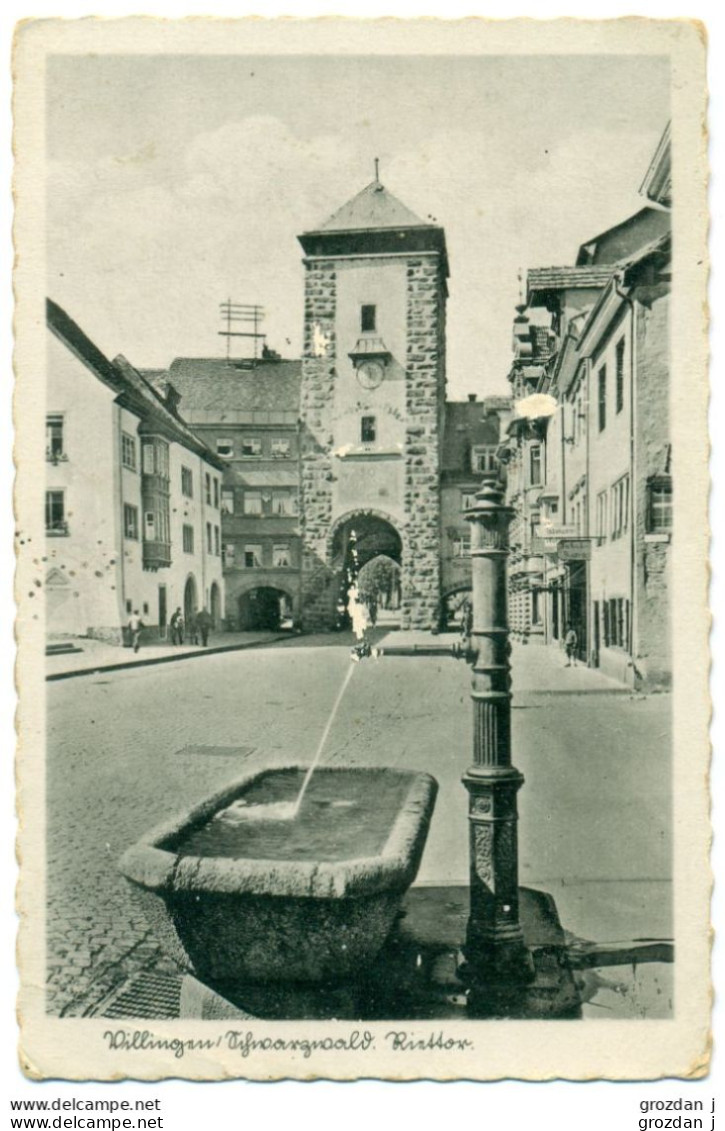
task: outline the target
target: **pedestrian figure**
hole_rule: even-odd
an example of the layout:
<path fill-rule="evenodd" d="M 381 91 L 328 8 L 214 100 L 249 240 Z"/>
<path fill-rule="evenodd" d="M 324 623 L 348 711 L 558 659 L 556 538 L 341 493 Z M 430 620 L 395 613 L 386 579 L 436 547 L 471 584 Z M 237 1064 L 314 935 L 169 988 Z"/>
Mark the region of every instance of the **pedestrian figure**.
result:
<path fill-rule="evenodd" d="M 368 601 L 368 608 L 370 623 L 371 627 L 375 627 L 377 621 L 378 609 L 378 603 L 375 596 L 371 596 Z"/>
<path fill-rule="evenodd" d="M 143 626 L 139 615 L 138 610 L 134 610 L 129 620 L 129 629 L 131 636 L 131 642 L 135 653 L 139 652 L 141 630 Z"/>
<path fill-rule="evenodd" d="M 207 647 L 209 632 L 212 625 L 212 619 L 205 605 L 196 617 L 196 625 L 201 638 L 202 647 Z"/>
<path fill-rule="evenodd" d="M 198 617 L 198 612 L 192 612 L 187 625 L 188 630 L 189 642 L 193 645 L 198 645 L 199 640 Z"/>
<path fill-rule="evenodd" d="M 170 623 L 171 639 L 172 644 L 182 645 L 184 641 L 184 622 L 182 613 L 179 607 L 171 617 Z"/>
<path fill-rule="evenodd" d="M 576 661 L 578 644 L 578 636 L 573 626 L 569 625 L 566 632 L 564 640 L 565 651 L 567 659 L 566 666 L 576 665 Z"/>
<path fill-rule="evenodd" d="M 366 639 L 366 634 L 370 624 L 370 618 L 368 606 L 361 599 L 358 592 L 357 585 L 353 584 L 349 591 L 348 597 L 349 605 L 348 603 L 349 613 L 351 618 L 353 631 L 359 642 L 363 643 Z"/>

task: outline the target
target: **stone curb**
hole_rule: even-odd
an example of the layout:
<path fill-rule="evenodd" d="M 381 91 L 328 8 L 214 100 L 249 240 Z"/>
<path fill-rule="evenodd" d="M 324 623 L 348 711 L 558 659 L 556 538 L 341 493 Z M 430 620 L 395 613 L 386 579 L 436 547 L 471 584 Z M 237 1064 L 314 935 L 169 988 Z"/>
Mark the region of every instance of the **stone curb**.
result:
<path fill-rule="evenodd" d="M 194 659 L 205 656 L 266 646 L 280 641 L 290 639 L 289 634 L 281 634 L 270 639 L 204 648 L 193 651 L 109 664 L 101 664 L 85 668 L 52 673 L 46 675 L 46 682 L 62 680 L 81 676 L 168 663 Z"/>

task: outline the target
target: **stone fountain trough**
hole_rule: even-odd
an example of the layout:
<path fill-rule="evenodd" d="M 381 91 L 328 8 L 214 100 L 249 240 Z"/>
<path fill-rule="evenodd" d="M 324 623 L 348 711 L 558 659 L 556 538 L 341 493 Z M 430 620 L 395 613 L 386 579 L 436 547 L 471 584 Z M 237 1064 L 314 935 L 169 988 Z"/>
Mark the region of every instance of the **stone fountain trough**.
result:
<path fill-rule="evenodd" d="M 305 777 L 304 766 L 260 770 L 242 777 L 180 816 L 152 830 L 124 854 L 119 867 L 145 905 L 145 915 L 167 954 L 203 982 L 220 984 L 340 982 L 350 978 L 376 957 L 392 927 L 405 893 L 416 877 L 437 793 L 437 782 L 427 774 L 384 768 L 317 768 L 295 819 L 275 820 L 274 813 L 295 800 Z"/>

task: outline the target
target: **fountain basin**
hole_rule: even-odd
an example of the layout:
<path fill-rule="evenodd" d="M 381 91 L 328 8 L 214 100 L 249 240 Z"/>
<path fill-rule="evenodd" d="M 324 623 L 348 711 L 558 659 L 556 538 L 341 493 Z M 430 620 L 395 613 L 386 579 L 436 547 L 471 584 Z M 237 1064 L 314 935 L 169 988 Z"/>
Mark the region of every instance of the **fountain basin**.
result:
<path fill-rule="evenodd" d="M 236 820 L 240 807 L 277 806 L 295 800 L 306 768 L 296 766 L 258 771 L 242 777 L 173 820 L 152 830 L 123 855 L 119 867 L 144 904 L 145 915 L 167 954 L 202 981 L 220 983 L 346 981 L 375 958 L 390 931 L 404 895 L 417 874 L 437 793 L 437 782 L 427 774 L 383 768 L 324 767 L 316 770 L 295 820 Z"/>

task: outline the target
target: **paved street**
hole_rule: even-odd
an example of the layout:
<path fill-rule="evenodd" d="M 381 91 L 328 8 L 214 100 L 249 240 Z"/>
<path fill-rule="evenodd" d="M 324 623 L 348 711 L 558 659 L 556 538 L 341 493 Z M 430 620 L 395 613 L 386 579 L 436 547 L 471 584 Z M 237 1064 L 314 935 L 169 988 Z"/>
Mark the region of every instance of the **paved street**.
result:
<path fill-rule="evenodd" d="M 348 645 L 335 636 L 204 657 L 200 660 L 77 677 L 48 685 L 48 892 L 49 1011 L 79 1014 L 96 1004 L 116 983 L 159 958 L 116 864 L 123 851 L 151 826 L 255 765 L 310 760 L 350 661 Z M 527 777 L 520 798 L 521 881 L 554 893 L 564 927 L 576 936 L 600 940 L 669 935 L 670 826 L 669 697 L 634 697 L 594 672 L 564 668 L 560 657 L 542 648 L 514 650 L 513 760 Z M 437 776 L 441 789 L 419 877 L 421 883 L 467 882 L 466 798 L 459 777 L 471 759 L 470 673 L 463 663 L 443 657 L 386 657 L 357 665 L 329 739 L 325 760 L 349 764 L 385 764 L 424 769 Z"/>

